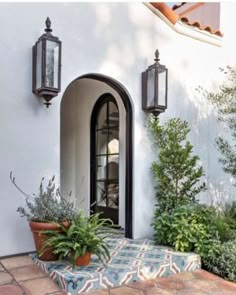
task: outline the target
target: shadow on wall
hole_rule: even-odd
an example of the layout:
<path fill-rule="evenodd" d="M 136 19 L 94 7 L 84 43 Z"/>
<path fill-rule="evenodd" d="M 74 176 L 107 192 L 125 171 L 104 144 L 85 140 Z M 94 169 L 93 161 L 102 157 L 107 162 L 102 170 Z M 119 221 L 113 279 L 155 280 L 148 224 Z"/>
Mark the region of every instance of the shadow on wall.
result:
<path fill-rule="evenodd" d="M 217 117 L 213 109 L 209 104 L 207 98 L 202 96 L 195 91 L 195 88 L 199 85 L 192 85 L 188 88 L 180 84 L 180 81 L 171 79 L 170 83 L 168 99 L 169 105 L 165 113 L 158 116 L 162 122 L 174 117 L 178 117 L 187 121 L 191 130 L 188 135 L 188 139 L 193 145 L 193 153 L 201 157 L 199 162 L 203 167 L 205 172 L 205 176 L 202 181 L 206 182 L 207 190 L 198 195 L 201 202 L 211 204 L 218 205 L 233 199 L 235 189 L 232 184 L 230 177 L 226 174 L 224 172 L 218 160 L 220 155 L 215 146 L 215 139 L 222 128 L 217 121 Z M 150 168 L 153 161 L 156 160 L 157 154 L 156 147 L 152 144 L 150 145 L 152 138 L 147 129 L 142 134 L 142 126 L 139 126 L 141 135 L 150 139 L 147 141 L 142 139 L 142 143 L 149 156 L 147 159 L 146 155 L 141 155 L 140 160 L 144 163 L 144 167 L 142 177 L 149 171 L 149 181 L 142 184 L 147 192 L 147 196 L 155 195 L 155 180 Z M 146 125 L 147 118 L 144 114 L 143 121 Z M 149 209 L 153 212 L 153 207 Z M 146 217 L 148 220 L 148 212 Z"/>
<path fill-rule="evenodd" d="M 153 21 L 158 19 L 142 4 L 112 3 L 108 5 L 105 3 L 79 3 L 79 5 L 75 5 L 73 11 L 71 11 L 70 3 L 64 3 L 63 16 L 61 19 L 61 27 L 68 27 L 68 18 L 69 16 L 71 28 L 78 27 L 78 14 L 80 17 L 80 26 L 77 33 L 73 30 L 68 37 L 64 37 L 63 44 L 63 52 L 70 52 L 71 43 L 76 48 L 82 48 L 77 52 L 75 60 L 71 61 L 71 56 L 66 54 L 63 57 L 63 62 L 67 67 L 69 75 L 65 78 L 65 86 L 81 73 L 96 72 L 111 76 L 125 85 L 133 83 L 135 76 L 139 82 L 141 72 L 152 61 L 154 54 L 154 49 L 158 43 L 159 37 L 164 41 L 168 38 L 167 35 L 161 32 L 156 36 L 155 22 Z M 142 69 L 138 69 L 138 66 L 136 62 L 137 58 L 143 60 Z M 79 73 L 75 71 L 78 64 Z M 84 52 L 86 52 L 86 63 L 84 57 Z M 88 26 L 88 20 L 92 21 Z"/>
<path fill-rule="evenodd" d="M 82 28 L 86 29 L 87 35 L 76 34 L 71 37 L 75 43 L 75 47 L 85 49 L 89 59 L 84 62 L 80 63 L 84 56 L 79 51 L 76 63 L 80 64 L 80 71 L 85 73 L 93 69 L 99 69 L 99 72 L 108 75 L 114 73 L 113 77 L 124 84 L 128 88 L 132 84 L 132 90 L 131 95 L 135 102 L 134 108 L 136 121 L 135 132 L 135 137 L 146 137 L 143 133 L 142 116 L 146 117 L 140 112 L 141 106 L 140 93 L 140 73 L 152 62 L 150 59 L 153 55 L 153 49 L 169 41 L 170 35 L 160 31 L 158 37 L 155 28 L 160 20 L 152 18 L 148 20 L 141 18 L 146 14 L 139 13 L 139 5 L 136 10 L 131 11 L 131 6 L 124 4 L 121 8 L 119 3 L 111 3 L 109 6 L 101 3 L 97 4 L 85 4 L 81 3 L 78 7 L 76 5 L 73 12 L 74 16 L 82 11 L 84 12 L 80 20 Z M 166 114 L 161 115 L 164 120 L 170 113 L 172 117 L 179 117 L 189 122 L 191 130 L 189 139 L 194 146 L 194 153 L 199 155 L 202 164 L 206 173 L 205 180 L 209 190 L 201 194 L 201 200 L 208 202 L 217 202 L 224 196 L 227 200 L 234 191 L 228 176 L 224 173 L 218 161 L 219 154 L 216 149 L 215 144 L 215 139 L 218 133 L 221 128 L 218 124 L 214 112 L 209 106 L 207 99 L 197 94 L 194 89 L 198 86 L 193 84 L 188 87 L 182 86 L 178 80 L 174 80 L 172 75 L 169 87 L 169 105 Z M 143 165 L 143 177 L 146 178 L 146 174 L 150 167 L 151 157 L 147 160 L 146 155 L 141 154 L 136 156 L 138 156 Z M 150 182 L 141 183 L 146 192 L 154 192 L 150 184 L 154 183 L 150 172 Z M 69 70 L 71 75 L 66 83 L 68 83 L 79 74 L 75 72 L 74 63 Z M 87 22 L 88 19 L 95 19 L 96 26 L 92 26 L 88 27 Z M 71 16 L 71 26 L 74 27 L 73 21 L 76 17 Z M 66 17 L 62 20 L 64 26 L 67 26 Z M 144 142 L 147 148 L 147 155 L 150 148 L 147 143 Z M 122 14 L 122 22 L 117 12 L 117 10 Z M 137 58 L 141 61 L 138 66 L 135 62 Z M 64 63 L 70 65 L 71 63 L 70 59 Z M 70 4 L 65 4 L 65 13 L 67 8 Z M 66 42 L 66 46 L 70 46 L 71 42 Z M 138 81 L 137 86 L 134 85 L 134 80 Z M 133 35 L 125 32 L 135 32 Z M 125 34 L 120 34 L 121 29 Z M 93 44 L 99 45 L 94 48 Z M 143 6 L 142 9 L 148 9 Z"/>
<path fill-rule="evenodd" d="M 235 199 L 235 187 L 233 186 L 231 177 L 223 171 L 222 167 L 218 160 L 220 155 L 216 147 L 215 140 L 219 133 L 223 131 L 223 127 L 217 120 L 217 114 L 207 98 L 200 94 L 195 90 L 199 85 L 193 83 L 188 87 L 180 85 L 179 81 L 171 81 L 171 86 L 169 89 L 169 106 L 166 114 L 164 114 L 163 119 L 167 119 L 170 112 L 171 117 L 179 117 L 182 119 L 187 121 L 191 130 L 188 136 L 188 140 L 193 144 L 193 152 L 200 157 L 200 163 L 203 167 L 205 172 L 205 176 L 203 180 L 206 182 L 207 190 L 199 195 L 201 201 L 205 203 L 213 204 L 217 205 Z"/>

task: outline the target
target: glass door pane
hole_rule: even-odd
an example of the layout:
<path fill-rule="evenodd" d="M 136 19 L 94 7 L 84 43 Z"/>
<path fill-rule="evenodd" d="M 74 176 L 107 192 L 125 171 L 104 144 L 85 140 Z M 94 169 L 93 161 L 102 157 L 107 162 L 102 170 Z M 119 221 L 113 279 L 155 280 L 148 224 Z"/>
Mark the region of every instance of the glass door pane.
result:
<path fill-rule="evenodd" d="M 119 155 L 110 155 L 108 156 L 107 169 L 107 176 L 109 180 L 112 180 L 118 183 L 119 177 Z"/>
<path fill-rule="evenodd" d="M 106 121 L 107 117 L 107 103 L 105 103 L 105 105 L 104 103 L 98 113 L 97 125 L 96 127 L 98 131 L 98 129 L 102 129 L 106 127 L 107 127 Z"/>
<path fill-rule="evenodd" d="M 117 107 L 114 102 L 112 102 L 110 101 L 108 106 L 109 112 L 108 117 L 109 115 L 108 119 L 109 127 L 111 128 L 118 127 L 119 129 L 119 113 Z"/>
<path fill-rule="evenodd" d="M 106 207 L 107 205 L 107 192 L 106 194 L 107 190 L 106 187 L 105 182 L 97 182 L 96 197 L 97 197 L 96 200 L 97 206 L 99 206 Z"/>
<path fill-rule="evenodd" d="M 108 184 L 107 191 L 107 203 L 108 207 L 113 208 L 118 208 L 119 204 L 119 184 L 117 183 L 110 183 L 112 184 Z"/>
<path fill-rule="evenodd" d="M 105 181 L 107 177 L 106 169 L 107 163 L 107 156 L 97 156 L 97 169 L 96 173 L 97 177 L 97 181 Z"/>
<path fill-rule="evenodd" d="M 113 97 L 108 96 L 98 110 L 95 129 L 96 135 L 95 147 L 96 167 L 95 179 L 96 183 L 95 191 L 96 209 L 97 212 L 103 212 L 102 216 L 105 217 L 110 218 L 116 223 L 118 223 L 119 195 L 119 113 Z"/>
<path fill-rule="evenodd" d="M 111 136 L 109 135 L 108 151 L 108 154 L 119 154 L 119 141 L 116 136 L 115 138 L 114 135 L 114 134 L 118 135 L 118 129 L 117 131 L 113 131 L 111 134 Z"/>
<path fill-rule="evenodd" d="M 96 155 L 106 155 L 107 153 L 107 145 L 109 133 L 108 135 L 108 129 L 101 129 L 103 130 L 99 130 L 95 133 L 97 134 Z"/>

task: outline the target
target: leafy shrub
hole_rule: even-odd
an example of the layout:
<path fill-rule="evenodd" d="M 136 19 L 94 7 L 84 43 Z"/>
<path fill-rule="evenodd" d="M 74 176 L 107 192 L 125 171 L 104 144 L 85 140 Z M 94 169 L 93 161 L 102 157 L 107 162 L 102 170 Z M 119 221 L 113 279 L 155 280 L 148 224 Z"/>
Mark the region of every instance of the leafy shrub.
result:
<path fill-rule="evenodd" d="M 233 203 L 226 203 L 222 209 L 224 209 L 220 211 L 216 211 L 216 214 L 212 216 L 213 220 L 212 221 L 215 225 L 219 234 L 220 241 L 224 242 L 236 239 L 236 202 L 231 202 Z"/>
<path fill-rule="evenodd" d="M 225 217 L 228 218 L 230 218 L 234 220 L 235 221 L 234 224 L 236 230 L 236 201 L 232 201 L 234 202 L 228 203 L 225 204 L 223 212 Z"/>
<path fill-rule="evenodd" d="M 216 107 L 219 122 L 223 122 L 225 127 L 224 137 L 217 137 L 216 141 L 217 147 L 221 154 L 221 158 L 219 160 L 223 167 L 224 171 L 232 176 L 234 180 L 234 184 L 236 187 L 236 158 L 235 154 L 236 150 L 235 148 L 236 138 L 236 126 L 235 122 L 236 118 L 236 107 L 235 109 L 236 101 L 236 71 L 235 67 L 228 66 L 219 70 L 226 74 L 224 81 L 218 85 L 217 89 L 213 91 L 208 91 L 199 85 L 197 91 L 204 95 L 209 101 L 212 105 Z"/>
<path fill-rule="evenodd" d="M 216 215 L 213 221 L 216 227 L 219 234 L 219 238 L 221 242 L 228 241 L 230 239 L 229 234 L 230 227 L 229 226 L 227 222 L 226 222 L 224 217 L 220 215 Z"/>
<path fill-rule="evenodd" d="M 236 201 L 231 202 L 233 203 L 226 203 L 223 212 L 224 218 L 226 223 L 228 224 L 229 228 L 229 239 L 236 239 Z"/>
<path fill-rule="evenodd" d="M 25 193 L 16 183 L 11 171 L 10 178 L 15 187 L 22 193 L 25 198 L 26 204 L 26 208 L 20 206 L 17 210 L 23 218 L 25 216 L 29 220 L 37 222 L 59 222 L 67 220 L 68 221 L 72 220 L 75 213 L 74 203 L 69 201 L 61 195 L 59 188 L 56 188 L 55 183 L 55 177 L 53 176 L 49 181 L 46 187 L 44 187 L 44 178 L 42 178 L 39 189 L 38 195 L 30 195 Z"/>
<path fill-rule="evenodd" d="M 214 209 L 204 205 L 196 204 L 188 204 L 190 205 L 185 205 L 177 206 L 174 210 L 173 208 L 171 214 L 165 211 L 163 212 L 156 210 L 155 216 L 155 220 L 153 224 L 154 228 L 154 237 L 155 241 L 159 244 L 167 245 L 176 248 L 174 249 L 183 252 L 188 251 L 192 251 L 206 256 L 208 252 L 214 240 L 214 239 L 218 239 L 218 234 L 215 225 L 212 221 L 212 217 L 215 213 Z"/>
<path fill-rule="evenodd" d="M 235 220 L 229 217 L 224 216 L 224 214 L 217 214 L 214 216 L 213 214 L 212 218 L 213 218 L 212 222 L 214 223 L 219 234 L 219 237 L 220 241 L 224 242 L 236 239 L 236 229 L 235 224 L 236 224 Z"/>
<path fill-rule="evenodd" d="M 205 205 L 195 204 L 178 206 L 172 210 L 172 213 L 156 211 L 155 220 L 153 224 L 155 232 L 154 236 L 157 243 L 167 245 L 172 247 L 176 250 L 184 252 L 193 251 L 200 255 L 203 263 L 203 268 L 216 274 L 226 279 L 236 282 L 236 242 L 235 229 L 231 228 L 231 223 L 234 219 L 223 214 L 217 213 L 216 209 Z"/>
<path fill-rule="evenodd" d="M 152 164 L 152 168 L 156 181 L 157 206 L 162 212 L 167 211 L 169 212 L 178 205 L 181 205 L 196 202 L 196 198 L 197 194 L 205 189 L 205 183 L 199 184 L 201 178 L 204 174 L 202 167 L 198 165 L 199 157 L 194 155 L 193 154 L 193 146 L 186 139 L 190 129 L 186 121 L 182 121 L 178 118 L 174 118 L 167 121 L 161 126 L 159 119 L 152 116 L 151 115 L 148 124 L 153 137 L 154 143 L 157 149 L 157 160 Z"/>
<path fill-rule="evenodd" d="M 219 213 L 215 208 L 198 204 L 196 197 L 199 192 L 205 190 L 205 183 L 199 184 L 201 178 L 204 174 L 203 169 L 198 164 L 199 157 L 192 154 L 193 147 L 186 139 L 190 130 L 187 123 L 178 119 L 172 119 L 161 125 L 158 118 L 150 117 L 149 125 L 157 151 L 157 160 L 152 164 L 152 168 L 156 181 L 156 189 L 157 201 L 153 225 L 154 229 L 154 239 L 159 244 L 170 246 L 179 251 L 193 251 L 197 253 L 201 256 L 203 262 L 203 266 L 208 270 L 225 278 L 236 282 L 236 201 L 230 204 L 226 204 L 223 212 Z M 226 154 L 224 145 L 221 150 L 227 161 L 223 162 L 225 171 L 235 175 L 235 165 L 231 164 L 236 160 L 234 153 Z M 232 154 L 234 158 L 232 163 Z"/>
<path fill-rule="evenodd" d="M 236 240 L 232 240 L 234 241 L 229 241 L 222 244 L 216 243 L 214 246 L 213 251 L 209 252 L 208 256 L 202 257 L 203 267 L 207 270 L 213 272 L 213 273 L 231 281 L 236 282 Z"/>

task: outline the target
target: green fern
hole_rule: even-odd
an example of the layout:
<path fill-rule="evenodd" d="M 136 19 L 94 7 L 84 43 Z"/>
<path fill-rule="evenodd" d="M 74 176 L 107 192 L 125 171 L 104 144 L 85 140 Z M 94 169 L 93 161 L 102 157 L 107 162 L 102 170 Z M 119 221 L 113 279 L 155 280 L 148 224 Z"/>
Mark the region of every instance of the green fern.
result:
<path fill-rule="evenodd" d="M 55 254 L 59 254 L 59 259 L 72 258 L 73 264 L 77 258 L 84 255 L 87 251 L 91 253 L 96 255 L 101 260 L 103 264 L 110 259 L 110 255 L 107 243 L 104 236 L 100 235 L 101 232 L 104 232 L 104 226 L 106 226 L 108 231 L 113 229 L 114 225 L 110 219 L 103 219 L 99 218 L 100 214 L 95 214 L 90 217 L 86 217 L 81 211 L 75 215 L 73 220 L 68 228 L 62 227 L 64 226 L 58 224 L 62 232 L 50 231 L 45 231 L 42 233 L 49 237 L 44 243 L 43 248 L 39 251 L 41 256 L 48 247 L 52 247 Z"/>

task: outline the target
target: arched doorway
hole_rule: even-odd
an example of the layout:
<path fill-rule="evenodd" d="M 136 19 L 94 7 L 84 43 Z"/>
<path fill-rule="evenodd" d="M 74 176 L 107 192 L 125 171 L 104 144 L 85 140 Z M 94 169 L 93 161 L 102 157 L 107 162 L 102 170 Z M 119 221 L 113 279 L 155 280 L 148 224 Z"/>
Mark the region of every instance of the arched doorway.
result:
<path fill-rule="evenodd" d="M 114 97 L 111 94 L 107 93 L 101 96 L 97 101 L 92 112 L 91 123 L 91 202 L 91 209 L 95 212 L 100 212 L 104 218 L 110 218 L 115 224 L 119 224 L 119 124 L 119 110 Z"/>
<path fill-rule="evenodd" d="M 125 128 L 122 134 L 123 143 L 122 145 L 123 151 L 120 156 L 121 163 L 123 158 L 125 165 L 119 165 L 119 170 L 123 169 L 119 175 L 119 182 L 121 182 L 121 175 L 124 180 L 121 187 L 119 189 L 124 191 L 123 196 L 124 205 L 120 204 L 120 211 L 124 216 L 125 237 L 133 238 L 133 211 L 132 188 L 132 152 L 133 148 L 132 125 L 132 107 L 129 94 L 125 88 L 117 81 L 109 77 L 99 74 L 87 74 L 77 78 L 71 82 L 64 93 L 61 104 L 61 182 L 62 190 L 66 192 L 71 190 L 75 192 L 74 195 L 75 200 L 78 200 L 78 195 L 82 196 L 86 199 L 83 208 L 90 210 L 89 206 L 92 202 L 94 198 L 91 173 L 92 168 L 91 164 L 92 146 L 90 130 L 93 110 L 100 97 L 108 93 L 112 95 L 118 103 L 120 109 L 124 110 L 119 114 L 123 116 L 120 122 L 124 123 Z M 109 160 L 107 169 L 112 170 L 115 175 L 117 167 L 114 163 L 109 164 Z M 111 188 L 107 187 L 107 195 Z M 77 206 L 80 207 L 80 202 Z"/>

